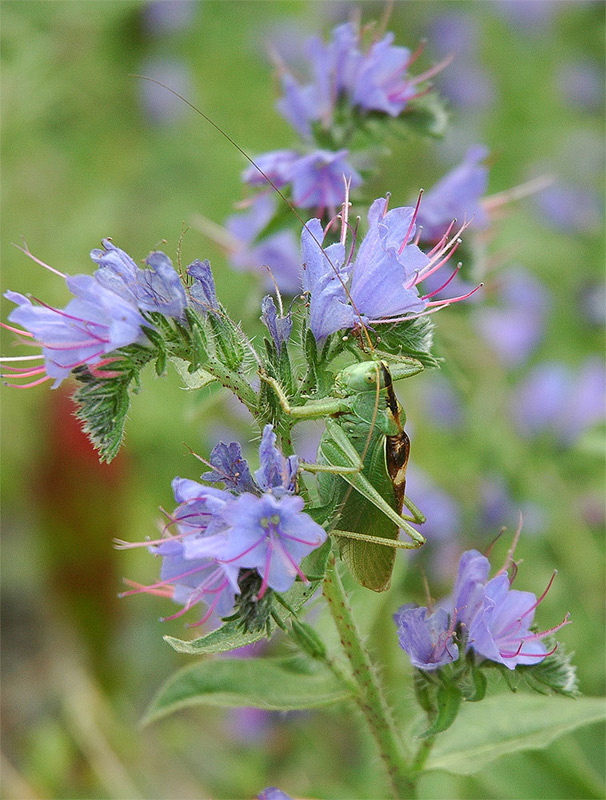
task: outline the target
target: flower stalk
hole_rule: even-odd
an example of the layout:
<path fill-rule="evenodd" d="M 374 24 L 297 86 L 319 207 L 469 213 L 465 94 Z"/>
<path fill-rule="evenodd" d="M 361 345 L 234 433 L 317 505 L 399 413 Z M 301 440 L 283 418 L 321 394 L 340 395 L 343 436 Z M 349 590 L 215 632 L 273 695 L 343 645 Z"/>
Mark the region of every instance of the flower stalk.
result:
<path fill-rule="evenodd" d="M 329 610 L 339 633 L 341 643 L 350 663 L 359 692 L 354 698 L 362 713 L 375 740 L 389 776 L 394 798 L 411 798 L 415 796 L 415 784 L 412 770 L 408 762 L 389 707 L 387 704 L 375 670 L 363 643 L 342 583 L 337 571 L 334 555 L 329 558 L 327 571 L 323 586 L 323 593 L 328 605 Z"/>

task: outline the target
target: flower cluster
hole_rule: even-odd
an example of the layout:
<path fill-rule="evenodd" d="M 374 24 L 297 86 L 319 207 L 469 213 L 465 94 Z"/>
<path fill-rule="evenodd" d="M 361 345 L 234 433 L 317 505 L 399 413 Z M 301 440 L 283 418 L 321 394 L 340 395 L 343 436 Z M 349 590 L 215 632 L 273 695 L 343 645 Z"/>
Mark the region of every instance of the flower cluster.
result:
<path fill-rule="evenodd" d="M 363 113 L 378 112 L 394 117 L 400 115 L 410 101 L 419 95 L 418 85 L 432 76 L 439 68 L 434 68 L 423 74 L 414 77 L 408 76 L 408 69 L 419 54 L 419 50 L 413 54 L 406 48 L 393 45 L 394 33 L 387 33 L 364 51 L 361 41 L 361 33 L 351 22 L 335 27 L 330 41 L 326 43 L 314 36 L 307 43 L 307 53 L 313 74 L 311 82 L 302 84 L 283 66 L 281 76 L 283 96 L 276 104 L 278 110 L 301 136 L 311 139 L 313 126 L 319 124 L 323 130 L 333 130 L 338 104 L 342 103 Z"/>
<path fill-rule="evenodd" d="M 94 275 L 68 276 L 35 259 L 41 265 L 64 278 L 74 298 L 62 309 L 52 307 L 40 301 L 9 290 L 4 295 L 18 306 L 8 317 L 10 322 L 20 325 L 22 329 L 7 327 L 26 339 L 28 345 L 39 345 L 42 349 L 41 355 L 3 358 L 4 377 L 19 378 L 37 377 L 32 383 L 10 384 L 25 389 L 53 378 L 55 388 L 76 368 L 87 365 L 91 374 L 101 378 L 115 377 L 114 371 L 101 368 L 120 360 L 120 355 L 105 356 L 129 345 L 149 342 L 144 332 L 154 330 L 153 311 L 185 324 L 185 311 L 188 305 L 203 313 L 218 307 L 209 263 L 196 260 L 186 270 L 193 280 L 188 293 L 168 257 L 161 251 L 152 252 L 146 259 L 147 268 L 140 269 L 131 257 L 108 239 L 103 239 L 103 249 L 91 250 L 91 257 L 98 267 Z M 45 362 L 34 367 L 14 367 L 12 362 L 40 361 Z"/>
<path fill-rule="evenodd" d="M 456 237 L 443 236 L 435 247 L 427 254 L 420 250 L 416 230 L 418 207 L 401 207 L 388 210 L 389 197 L 376 200 L 369 209 L 368 218 L 369 229 L 359 247 L 354 261 L 352 248 L 347 252 L 343 241 L 321 248 L 325 233 L 319 219 L 309 220 L 302 232 L 303 289 L 310 294 L 310 327 L 317 341 L 322 341 L 330 334 L 343 329 L 351 329 L 360 324 L 373 325 L 406 321 L 435 311 L 469 295 L 437 301 L 430 300 L 436 291 L 420 295 L 418 285 L 435 273 L 449 260 L 459 243 Z"/>
<path fill-rule="evenodd" d="M 458 574 L 452 596 L 435 610 L 410 604 L 402 606 L 394 616 L 398 631 L 400 645 L 408 654 L 414 667 L 426 671 L 432 671 L 458 660 L 460 651 L 473 654 L 476 663 L 486 660 L 502 664 L 512 670 L 519 665 L 537 664 L 550 654 L 541 640 L 557 631 L 568 622 L 568 614 L 560 624 L 549 630 L 538 632 L 531 630 L 535 610 L 549 589 L 538 599 L 533 593 L 511 589 L 512 580 L 504 568 L 489 580 L 490 563 L 487 558 L 476 550 L 464 552 L 460 560 Z"/>
<path fill-rule="evenodd" d="M 241 570 L 256 571 L 261 581 L 256 598 L 261 599 L 269 588 L 279 592 L 286 592 L 297 578 L 307 581 L 301 567 L 302 559 L 326 541 L 326 531 L 303 512 L 304 500 L 295 494 L 298 464 L 297 456 L 284 457 L 276 446 L 276 437 L 270 424 L 264 428 L 259 451 L 260 468 L 252 475 L 238 443 L 219 443 L 209 456 L 212 470 L 201 475 L 207 483 L 223 483 L 224 489 L 203 485 L 190 479 L 174 478 L 173 489 L 178 506 L 170 517 L 166 537 L 154 543 L 146 543 L 154 554 L 163 557 L 160 583 L 132 590 L 168 596 L 185 607 L 168 619 L 180 616 L 200 601 L 207 605 L 207 610 L 198 625 L 204 623 L 214 611 L 223 618 L 233 610 L 236 595 L 240 594 Z"/>
<path fill-rule="evenodd" d="M 230 235 L 228 249 L 235 267 L 257 268 L 262 264 L 269 267 L 282 291 L 293 292 L 299 288 L 295 277 L 284 266 L 292 261 L 292 242 L 279 218 L 279 212 L 270 211 L 265 189 L 279 189 L 294 207 L 308 210 L 324 220 L 333 218 L 342 204 L 349 200 L 350 192 L 363 184 L 363 173 L 373 165 L 370 151 L 353 150 L 356 131 L 363 128 L 372 115 L 374 122 L 400 117 L 411 101 L 427 93 L 418 86 L 441 69 L 441 65 L 415 77 L 408 76 L 408 68 L 420 53 L 393 45 L 394 34 L 387 33 L 367 47 L 362 45 L 362 33 L 352 22 L 335 27 L 329 42 L 311 38 L 306 47 L 312 79 L 306 83 L 299 82 L 284 64 L 279 64 L 283 96 L 277 101 L 276 108 L 291 124 L 302 140 L 299 147 L 272 151 L 258 156 L 243 173 L 243 182 L 260 189 L 260 193 L 247 201 L 250 211 L 229 218 L 226 225 Z M 265 231 L 271 223 L 271 233 Z"/>

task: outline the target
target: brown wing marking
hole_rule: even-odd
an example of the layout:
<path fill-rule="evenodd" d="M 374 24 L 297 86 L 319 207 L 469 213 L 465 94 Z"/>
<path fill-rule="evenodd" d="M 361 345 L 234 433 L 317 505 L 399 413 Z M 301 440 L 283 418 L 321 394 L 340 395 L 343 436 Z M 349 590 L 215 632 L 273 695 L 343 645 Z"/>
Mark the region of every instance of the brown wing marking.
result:
<path fill-rule="evenodd" d="M 406 471 L 409 457 L 410 447 L 410 441 L 408 436 L 404 431 L 394 436 L 386 436 L 386 459 L 387 469 L 393 485 L 396 496 L 398 514 L 402 511 L 405 492 L 406 476 Z"/>

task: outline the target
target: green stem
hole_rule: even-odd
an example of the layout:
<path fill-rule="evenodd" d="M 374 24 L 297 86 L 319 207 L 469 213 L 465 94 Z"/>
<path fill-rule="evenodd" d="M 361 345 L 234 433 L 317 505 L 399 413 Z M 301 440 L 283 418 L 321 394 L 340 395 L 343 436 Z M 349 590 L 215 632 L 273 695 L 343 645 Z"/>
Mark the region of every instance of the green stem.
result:
<path fill-rule="evenodd" d="M 415 796 L 414 770 L 408 763 L 401 744 L 391 712 L 386 702 L 368 653 L 364 646 L 339 576 L 337 572 L 334 555 L 330 556 L 323 592 L 340 637 L 341 643 L 351 664 L 354 678 L 360 691 L 355 698 L 365 718 L 378 747 L 388 773 L 395 798 L 411 798 Z"/>
<path fill-rule="evenodd" d="M 213 375 L 221 382 L 224 387 L 229 388 L 248 409 L 255 415 L 258 413 L 258 400 L 257 395 L 252 387 L 243 377 L 224 366 L 221 362 L 214 358 L 209 358 L 207 362 L 203 364 L 203 369 Z"/>

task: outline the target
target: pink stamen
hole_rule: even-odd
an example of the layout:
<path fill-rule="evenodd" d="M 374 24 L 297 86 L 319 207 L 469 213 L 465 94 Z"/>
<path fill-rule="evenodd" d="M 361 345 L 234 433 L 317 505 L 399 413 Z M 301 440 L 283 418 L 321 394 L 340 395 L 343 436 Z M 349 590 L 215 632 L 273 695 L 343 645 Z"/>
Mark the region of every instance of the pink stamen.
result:
<path fill-rule="evenodd" d="M 409 79 L 409 84 L 412 85 L 425 81 L 434 76 L 440 72 L 451 63 L 454 57 L 453 53 L 437 64 L 430 68 L 426 71 Z"/>
<path fill-rule="evenodd" d="M 439 293 L 449 285 L 454 278 L 458 273 L 461 267 L 460 263 L 455 269 L 451 275 L 442 286 L 425 295 L 420 299 L 427 300 L 432 297 Z"/>
<path fill-rule="evenodd" d="M 417 201 L 408 230 L 400 247 L 398 253 L 401 254 L 408 243 L 410 237 L 416 221 L 422 197 L 424 190 L 420 189 Z"/>
<path fill-rule="evenodd" d="M 28 331 L 18 329 L 0 321 L 0 326 L 10 331 L 20 335 L 33 338 L 34 334 Z"/>
<path fill-rule="evenodd" d="M 39 359 L 44 358 L 44 356 L 41 352 L 40 354 L 28 356 L 3 357 L 0 360 L 2 362 L 18 362 L 31 361 Z"/>
<path fill-rule="evenodd" d="M 459 296 L 450 298 L 446 301 L 432 301 L 427 304 L 428 307 L 440 305 L 440 303 L 445 302 L 449 304 L 461 301 L 467 299 L 484 286 L 484 283 L 482 282 L 472 290 L 464 295 Z"/>
<path fill-rule="evenodd" d="M 422 39 L 419 44 L 406 63 L 406 69 L 408 69 L 420 56 L 424 51 L 427 41 L 428 40 Z"/>
<path fill-rule="evenodd" d="M 25 378 L 46 373 L 46 368 L 42 366 L 32 370 L 25 370 L 8 366 L 4 368 L 12 371 L 8 373 L 0 373 L 0 377 L 4 378 L 8 377 L 15 378 L 13 377 Z"/>
<path fill-rule="evenodd" d="M 268 577 L 269 571 L 271 564 L 272 552 L 271 541 L 268 547 L 265 562 L 265 563 L 260 590 L 257 594 L 257 600 L 261 600 L 267 590 L 268 584 Z"/>
<path fill-rule="evenodd" d="M 22 389 L 27 389 L 32 388 L 45 382 L 52 379 L 52 376 L 46 376 L 30 383 L 26 384 L 17 384 L 9 383 L 5 382 L 4 385 L 8 387 Z"/>
<path fill-rule="evenodd" d="M 68 275 L 54 268 L 43 262 L 37 258 L 30 252 L 25 240 L 23 240 L 24 248 L 14 243 L 13 244 L 14 246 L 30 258 L 36 263 L 63 278 L 66 279 Z"/>

